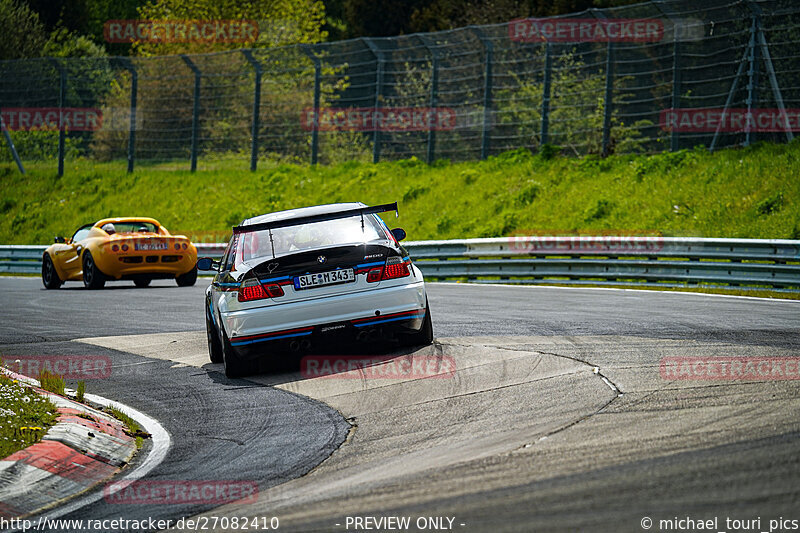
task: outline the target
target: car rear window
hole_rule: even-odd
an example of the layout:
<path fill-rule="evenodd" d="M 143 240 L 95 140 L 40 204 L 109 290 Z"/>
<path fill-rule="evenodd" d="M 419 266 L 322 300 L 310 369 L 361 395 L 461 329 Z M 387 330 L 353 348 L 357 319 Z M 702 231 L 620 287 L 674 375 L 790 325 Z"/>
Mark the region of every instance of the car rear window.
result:
<path fill-rule="evenodd" d="M 114 222 L 113 225 L 116 233 L 127 233 L 146 232 L 157 233 L 158 231 L 157 227 L 155 224 L 148 222 Z"/>
<path fill-rule="evenodd" d="M 363 218 L 364 226 L 362 231 L 362 218 L 358 216 L 297 226 L 272 229 L 272 241 L 268 230 L 240 234 L 234 237 L 235 260 L 234 265 L 236 269 L 244 261 L 262 258 L 270 258 L 297 252 L 327 247 L 390 239 L 383 225 L 377 221 L 373 214 Z M 274 255 L 272 245 L 274 243 Z"/>

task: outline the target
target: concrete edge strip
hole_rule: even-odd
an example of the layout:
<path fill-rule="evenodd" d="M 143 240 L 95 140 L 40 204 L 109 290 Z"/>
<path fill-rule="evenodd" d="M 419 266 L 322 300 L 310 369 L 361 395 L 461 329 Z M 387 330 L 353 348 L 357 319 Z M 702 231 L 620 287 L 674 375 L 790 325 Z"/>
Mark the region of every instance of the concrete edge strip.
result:
<path fill-rule="evenodd" d="M 15 482 L 10 488 L 24 488 L 17 497 L 8 498 L 14 502 L 0 501 L 0 511 L 5 510 L 6 514 L 15 513 L 14 518 L 28 517 L 45 511 L 90 490 L 119 472 L 122 467 L 131 459 L 135 451 L 135 443 L 132 437 L 119 438 L 123 425 L 90 407 L 39 389 L 37 380 L 0 368 L 2 372 L 12 378 L 30 385 L 51 398 L 58 398 L 59 421 L 51 429 L 64 426 L 60 434 L 48 439 L 49 431 L 41 441 L 0 461 L 6 467 L 1 470 L 12 474 L 0 479 L 0 483 L 7 480 Z M 57 518 L 125 488 L 129 483 L 144 476 L 164 460 L 171 443 L 170 435 L 156 420 L 124 404 L 86 393 L 85 398 L 104 407 L 113 407 L 123 411 L 137 421 L 152 437 L 152 448 L 143 461 L 124 476 L 120 482 L 108 486 L 109 490 L 92 492 L 81 498 L 67 503 L 42 518 Z M 58 499 L 44 502 L 31 499 L 32 508 L 21 508 L 32 488 L 23 481 L 29 477 L 34 485 L 48 484 L 60 493 Z M 68 418 L 75 410 L 97 416 L 102 423 L 87 423 L 98 430 L 105 438 L 89 438 L 89 428 Z M 86 430 L 86 436 L 76 435 L 73 425 Z M 8 488 L 4 491 L 0 485 L 0 492 L 9 492 Z M 109 449 L 109 441 L 115 445 Z M 64 438 L 64 432 L 71 437 Z M 57 490 L 63 484 L 64 490 Z"/>

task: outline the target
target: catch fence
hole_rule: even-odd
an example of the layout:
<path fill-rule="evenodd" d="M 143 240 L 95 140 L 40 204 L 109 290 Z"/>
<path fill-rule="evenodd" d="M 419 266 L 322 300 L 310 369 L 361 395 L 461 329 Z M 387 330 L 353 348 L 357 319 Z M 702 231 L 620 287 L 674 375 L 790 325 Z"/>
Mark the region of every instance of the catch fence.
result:
<path fill-rule="evenodd" d="M 749 144 L 757 140 L 788 141 L 800 130 L 800 4 L 792 0 L 758 0 L 724 1 L 656 0 L 626 7 L 590 10 L 562 17 L 531 19 L 431 33 L 180 56 L 54 59 L 47 58 L 0 62 L 0 115 L 22 161 L 52 160 L 63 174 L 65 161 L 81 156 L 96 161 L 127 161 L 129 171 L 140 161 L 176 161 L 176 168 L 196 169 L 205 161 L 230 159 L 254 170 L 262 160 L 331 164 L 353 160 L 376 161 L 417 158 L 428 162 L 478 160 L 513 149 L 539 150 L 548 143 L 574 155 L 678 150 L 702 145 L 711 149 Z M 0 160 L 12 161 L 11 151 L 2 146 Z"/>

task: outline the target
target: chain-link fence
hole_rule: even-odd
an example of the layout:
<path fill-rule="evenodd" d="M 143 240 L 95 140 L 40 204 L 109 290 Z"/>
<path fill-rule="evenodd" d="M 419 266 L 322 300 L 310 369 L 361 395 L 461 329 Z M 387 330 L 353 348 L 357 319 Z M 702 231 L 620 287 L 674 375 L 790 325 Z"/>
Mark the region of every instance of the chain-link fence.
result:
<path fill-rule="evenodd" d="M 664 0 L 613 9 L 595 10 L 549 19 L 529 19 L 443 32 L 187 56 L 74 59 L 37 59 L 0 62 L 0 104 L 3 120 L 23 161 L 41 159 L 57 161 L 82 156 L 97 161 L 127 160 L 129 169 L 138 161 L 178 161 L 193 169 L 206 160 L 232 157 L 255 169 L 263 159 L 330 164 L 351 160 L 379 161 L 415 157 L 422 160 L 477 160 L 512 149 L 539 150 L 543 144 L 554 144 L 570 155 L 665 151 L 704 145 L 712 149 L 764 140 L 785 141 L 800 129 L 800 6 L 795 0 L 704 1 Z M 12 152 L 3 146 L 0 158 L 10 161 Z"/>

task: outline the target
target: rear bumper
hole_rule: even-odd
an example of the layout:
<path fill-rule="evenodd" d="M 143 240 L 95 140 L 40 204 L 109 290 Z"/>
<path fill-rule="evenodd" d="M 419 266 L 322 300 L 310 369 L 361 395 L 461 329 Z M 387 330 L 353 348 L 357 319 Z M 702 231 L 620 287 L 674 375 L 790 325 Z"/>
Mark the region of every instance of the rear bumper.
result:
<path fill-rule="evenodd" d="M 190 271 L 196 263 L 196 259 L 188 254 L 144 254 L 136 256 L 110 257 L 105 257 L 96 261 L 97 265 L 104 274 L 110 278 L 117 279 L 130 279 L 146 275 L 156 278 L 168 278 L 183 274 Z M 126 262 L 122 259 L 128 260 L 136 257 L 140 262 Z M 148 257 L 153 258 L 148 262 Z"/>
<path fill-rule="evenodd" d="M 229 336 L 231 345 L 239 349 L 253 348 L 267 341 L 287 341 L 306 339 L 338 339 L 361 338 L 365 332 L 373 333 L 382 330 L 404 330 L 415 331 L 421 329 L 426 305 L 425 283 L 420 281 L 414 283 L 377 289 L 370 291 L 225 313 L 221 315 L 225 330 Z"/>

